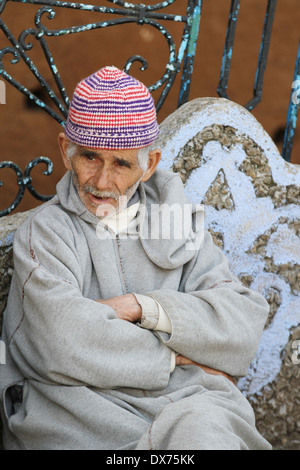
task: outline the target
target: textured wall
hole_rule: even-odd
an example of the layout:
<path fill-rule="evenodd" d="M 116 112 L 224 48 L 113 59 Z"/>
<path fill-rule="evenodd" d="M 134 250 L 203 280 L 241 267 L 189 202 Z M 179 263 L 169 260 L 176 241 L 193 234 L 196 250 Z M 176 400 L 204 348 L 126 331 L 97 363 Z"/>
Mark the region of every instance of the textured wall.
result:
<path fill-rule="evenodd" d="M 13 215 L 0 218 L 0 336 L 1 334 L 2 318 L 2 314 L 5 308 L 11 278 L 13 271 L 13 263 L 12 248 L 13 236 L 14 232 L 20 225 L 28 216 L 32 211 L 25 211 L 27 212 L 14 214 Z"/>
<path fill-rule="evenodd" d="M 214 98 L 205 98 L 192 101 L 170 115 L 161 125 L 161 132 L 158 142 L 163 151 L 163 158 L 160 166 L 178 172 L 185 184 L 187 194 L 193 202 L 205 203 L 205 222 L 217 245 L 221 247 L 227 256 L 235 274 L 247 285 L 263 294 L 270 304 L 270 315 L 265 328 L 257 355 L 246 378 L 240 381 L 239 385 L 254 407 L 260 432 L 278 449 L 300 449 L 300 359 L 296 347 L 300 338 L 300 242 L 299 238 L 300 224 L 300 167 L 283 161 L 275 145 L 254 117 L 242 107 L 224 99 Z M 29 213 L 25 212 L 0 219 L 0 313 L 4 309 L 12 268 L 12 245 L 13 232 Z"/>

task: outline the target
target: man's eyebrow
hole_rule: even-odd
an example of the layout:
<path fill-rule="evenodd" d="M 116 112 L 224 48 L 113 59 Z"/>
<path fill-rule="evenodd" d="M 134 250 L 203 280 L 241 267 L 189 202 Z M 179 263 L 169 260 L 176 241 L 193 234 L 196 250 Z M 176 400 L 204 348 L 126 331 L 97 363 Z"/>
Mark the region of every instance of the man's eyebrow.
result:
<path fill-rule="evenodd" d="M 78 154 L 81 156 L 96 156 L 97 154 L 97 152 L 83 147 L 80 147 L 78 150 Z"/>
<path fill-rule="evenodd" d="M 83 157 L 100 156 L 98 152 L 93 150 L 94 149 L 83 148 L 85 147 L 80 147 L 78 150 L 78 155 Z M 132 168 L 132 163 L 129 161 L 121 157 L 115 156 L 114 157 L 115 161 L 120 164 L 128 168 Z"/>

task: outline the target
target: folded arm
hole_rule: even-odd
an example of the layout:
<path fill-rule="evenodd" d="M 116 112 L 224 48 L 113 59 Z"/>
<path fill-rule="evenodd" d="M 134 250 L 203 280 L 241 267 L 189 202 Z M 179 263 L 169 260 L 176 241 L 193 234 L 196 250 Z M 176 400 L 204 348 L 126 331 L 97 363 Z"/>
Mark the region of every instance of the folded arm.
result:
<path fill-rule="evenodd" d="M 237 377 L 245 375 L 250 364 L 256 353 L 269 309 L 267 302 L 260 294 L 247 288 L 231 273 L 227 260 L 221 251 L 215 246 L 209 233 L 206 233 L 203 246 L 191 262 L 185 267 L 181 284 L 178 291 L 169 289 L 161 289 L 145 293 L 159 304 L 170 320 L 171 328 L 168 335 L 157 333 L 161 337 L 162 341 L 178 354 L 192 361 Z"/>
<path fill-rule="evenodd" d="M 100 303 L 82 295 L 83 273 L 79 258 L 84 258 L 82 249 L 79 254 L 72 240 L 72 232 L 66 234 L 66 227 L 57 218 L 54 230 L 46 226 L 45 221 L 37 222 L 16 234 L 14 242 L 15 258 L 15 270 L 6 315 L 5 327 L 11 353 L 25 377 L 47 382 L 69 385 L 85 385 L 103 388 L 130 387 L 145 389 L 158 389 L 166 386 L 169 380 L 171 351 L 152 331 L 140 328 L 134 323 L 121 320 L 113 307 L 106 303 Z"/>
<path fill-rule="evenodd" d="M 129 294 L 124 295 L 105 300 L 96 300 L 101 304 L 110 306 L 115 311 L 118 318 L 130 322 L 140 322 L 144 313 L 142 307 L 145 300 L 144 296 Z M 206 373 L 214 375 L 223 375 L 235 384 L 235 381 L 229 374 L 206 366 L 195 362 L 182 355 L 177 354 L 173 359 L 174 361 L 173 367 L 171 364 L 171 370 L 173 370 L 175 366 L 190 365 L 201 367 Z M 157 306 L 157 310 L 158 312 L 156 321 L 153 321 L 154 329 L 171 333 L 171 325 L 165 312 Z M 146 307 L 151 308 L 152 301 L 157 304 L 153 299 L 149 298 L 148 297 L 149 301 L 146 300 Z M 147 319 L 147 315 L 145 313 L 144 323 L 151 326 L 151 320 Z M 159 330 L 162 326 L 166 329 Z M 152 308 L 155 311 L 155 304 Z"/>

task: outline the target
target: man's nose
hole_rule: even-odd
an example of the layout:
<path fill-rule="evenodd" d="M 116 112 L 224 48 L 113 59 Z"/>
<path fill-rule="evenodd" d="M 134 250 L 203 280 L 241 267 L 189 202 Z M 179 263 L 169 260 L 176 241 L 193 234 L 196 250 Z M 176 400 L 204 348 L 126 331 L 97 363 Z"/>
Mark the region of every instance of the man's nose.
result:
<path fill-rule="evenodd" d="M 94 183 L 99 190 L 107 190 L 112 189 L 113 186 L 112 181 L 112 177 L 111 172 L 108 168 L 102 167 L 103 168 L 99 168 L 94 177 Z"/>

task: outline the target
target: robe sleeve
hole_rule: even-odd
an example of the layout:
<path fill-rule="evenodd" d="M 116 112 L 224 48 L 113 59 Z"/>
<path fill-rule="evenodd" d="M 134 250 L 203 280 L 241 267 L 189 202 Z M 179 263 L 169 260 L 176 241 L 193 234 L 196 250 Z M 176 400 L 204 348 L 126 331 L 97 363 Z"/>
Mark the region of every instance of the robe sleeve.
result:
<path fill-rule="evenodd" d="M 165 344 L 178 353 L 187 357 L 198 363 L 220 370 L 237 377 L 244 376 L 257 351 L 259 343 L 269 310 L 268 302 L 258 293 L 245 287 L 230 271 L 227 259 L 219 248 L 213 243 L 211 235 L 206 232 L 202 248 L 195 255 L 193 259 L 185 267 L 179 291 L 163 289 L 147 293 L 161 305 L 170 319 L 172 326 L 172 333 L 168 335 L 164 333 L 159 334 Z"/>
<path fill-rule="evenodd" d="M 66 385 L 83 385 L 105 388 L 131 387 L 150 390 L 164 388 L 169 381 L 170 373 L 171 350 L 152 331 L 141 328 L 137 325 L 117 318 L 113 309 L 97 302 L 82 295 L 82 270 L 80 266 L 80 257 L 74 243 L 72 230 L 58 217 L 52 225 L 43 218 L 33 218 L 16 232 L 14 242 L 14 272 L 6 315 L 6 328 L 10 351 L 14 360 L 25 377 L 48 383 L 58 383 Z"/>

